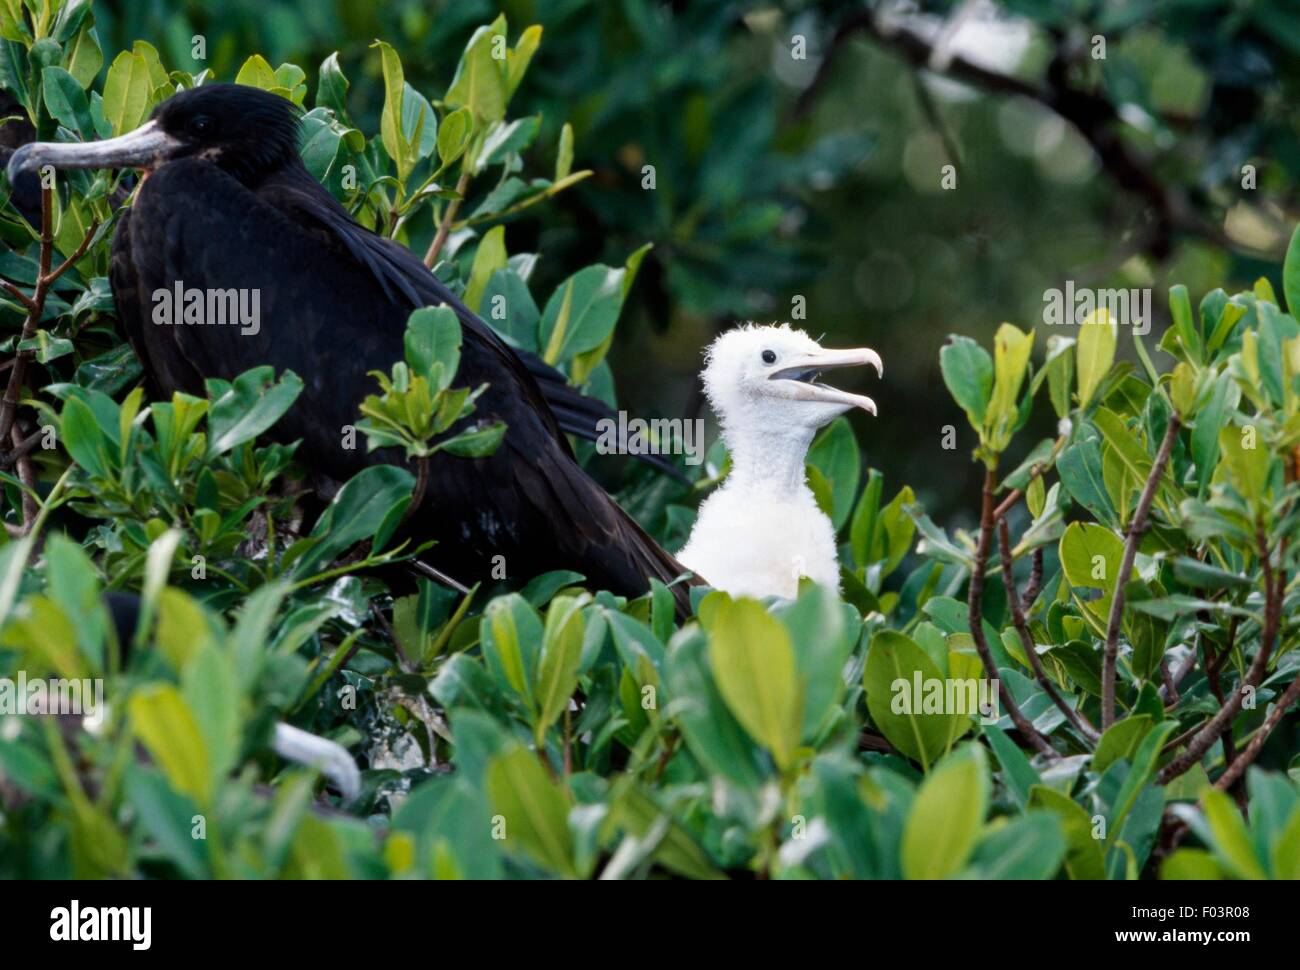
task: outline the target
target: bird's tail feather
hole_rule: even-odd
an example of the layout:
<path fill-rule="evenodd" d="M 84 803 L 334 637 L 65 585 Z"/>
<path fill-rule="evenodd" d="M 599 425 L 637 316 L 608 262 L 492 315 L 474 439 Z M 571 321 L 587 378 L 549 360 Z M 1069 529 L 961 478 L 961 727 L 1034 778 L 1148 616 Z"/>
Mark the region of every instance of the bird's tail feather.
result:
<path fill-rule="evenodd" d="M 626 432 L 620 425 L 615 414 L 603 401 L 586 394 L 569 384 L 563 374 L 531 352 L 513 348 L 537 383 L 562 430 L 584 440 L 595 442 L 602 438 L 601 423 L 609 420 L 622 436 Z M 625 437 L 617 442 L 620 454 L 629 454 L 662 471 L 684 482 L 690 481 L 679 468 L 661 455 L 644 453 L 627 448 Z"/>
<path fill-rule="evenodd" d="M 674 598 L 679 619 L 683 619 L 691 614 L 690 588 L 707 585 L 707 580 L 693 573 L 651 538 L 631 516 L 615 503 L 611 503 L 619 514 L 619 526 L 623 534 L 621 544 L 629 553 L 634 565 L 645 580 L 648 589 L 650 579 L 656 579 L 668 586 Z"/>

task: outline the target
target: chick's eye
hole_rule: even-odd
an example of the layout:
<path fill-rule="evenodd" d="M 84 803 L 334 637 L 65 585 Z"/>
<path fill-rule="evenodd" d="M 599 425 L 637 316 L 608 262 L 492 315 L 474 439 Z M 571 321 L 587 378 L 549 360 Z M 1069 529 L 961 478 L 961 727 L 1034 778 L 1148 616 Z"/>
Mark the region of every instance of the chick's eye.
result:
<path fill-rule="evenodd" d="M 210 133 L 213 127 L 213 122 L 211 118 L 207 116 L 197 116 L 190 121 L 188 125 L 189 130 L 192 134 L 201 136 Z"/>
<path fill-rule="evenodd" d="M 769 349 L 763 351 L 761 356 L 764 363 L 769 365 L 776 362 L 777 356 L 775 352 Z"/>

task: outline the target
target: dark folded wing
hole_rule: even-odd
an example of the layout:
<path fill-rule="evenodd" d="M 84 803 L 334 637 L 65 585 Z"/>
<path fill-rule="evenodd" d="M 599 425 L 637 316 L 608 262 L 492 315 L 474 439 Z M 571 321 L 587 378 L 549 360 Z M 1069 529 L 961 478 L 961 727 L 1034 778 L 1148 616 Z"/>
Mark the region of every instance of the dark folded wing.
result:
<path fill-rule="evenodd" d="M 603 421 L 610 420 L 617 429 L 617 418 L 607 405 L 571 386 L 564 374 L 529 351 L 509 347 L 498 333 L 469 308 L 408 249 L 357 224 L 346 211 L 316 182 L 297 179 L 274 186 L 274 202 L 279 208 L 296 210 L 324 225 L 376 279 L 389 299 L 405 301 L 412 308 L 429 305 L 445 305 L 453 308 L 464 327 L 507 352 L 518 356 L 538 385 L 561 430 L 593 443 L 601 438 Z M 685 481 L 685 477 L 673 463 L 657 455 L 636 455 L 648 463 Z M 620 453 L 627 453 L 626 441 L 619 440 Z"/>

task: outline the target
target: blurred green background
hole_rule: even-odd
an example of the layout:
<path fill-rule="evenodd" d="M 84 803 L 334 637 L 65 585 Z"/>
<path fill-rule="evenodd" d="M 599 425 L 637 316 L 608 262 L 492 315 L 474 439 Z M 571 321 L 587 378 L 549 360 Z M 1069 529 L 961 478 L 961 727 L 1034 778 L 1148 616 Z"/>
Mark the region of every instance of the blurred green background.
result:
<path fill-rule="evenodd" d="M 1231 290 L 1277 268 L 1298 206 L 1290 174 L 1300 163 L 1296 105 L 1300 55 L 1300 7 L 1292 0 L 1112 0 L 1051 0 L 912 4 L 723 2 L 666 3 L 649 0 L 397 0 L 380 4 L 358 0 L 99 0 L 96 15 L 104 50 L 116 52 L 140 37 L 157 44 L 168 67 L 211 70 L 227 81 L 251 52 L 304 66 L 314 91 L 317 65 L 335 49 L 352 86 L 349 103 L 362 128 L 376 131 L 383 94 L 376 37 L 398 48 L 410 82 L 432 100 L 441 96 L 472 30 L 504 11 L 512 36 L 530 22 L 545 26 L 542 46 L 511 113 L 541 113 L 544 127 L 528 160 L 538 173 L 551 169 L 559 123 L 568 118 L 576 131 L 575 168 L 592 168 L 596 176 L 509 224 L 508 249 L 543 253 L 536 275 L 543 293 L 579 266 L 601 259 L 616 265 L 645 240 L 653 243 L 611 353 L 621 403 L 635 416 L 704 414 L 696 376 L 703 347 L 734 320 L 789 320 L 795 297 L 806 298 L 805 328 L 831 345 L 871 345 L 886 359 L 886 380 L 853 380 L 877 400 L 880 418 L 853 417 L 868 461 L 885 472 L 889 491 L 909 481 L 933 515 L 960 522 L 974 512 L 977 468 L 968 461 L 972 434 L 941 386 L 937 353 L 947 334 L 960 331 L 987 343 L 1001 320 L 1038 328 L 1038 354 L 1051 330 L 1041 324 L 1044 291 L 1073 279 L 1077 287 L 1152 287 L 1156 311 L 1150 347 L 1167 323 L 1167 286 L 1184 281 L 1195 297 L 1220 284 Z M 207 38 L 207 62 L 190 57 L 195 33 Z M 957 429 L 956 451 L 941 448 L 946 424 Z M 655 189 L 642 188 L 644 165 L 654 165 Z M 941 187 L 945 165 L 954 165 L 955 188 Z"/>

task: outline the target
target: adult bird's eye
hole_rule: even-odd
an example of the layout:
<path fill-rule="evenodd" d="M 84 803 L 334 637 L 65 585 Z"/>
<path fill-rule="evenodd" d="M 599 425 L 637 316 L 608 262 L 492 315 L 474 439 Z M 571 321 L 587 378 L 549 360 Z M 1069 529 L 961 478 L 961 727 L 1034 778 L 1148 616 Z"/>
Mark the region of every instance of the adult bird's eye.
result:
<path fill-rule="evenodd" d="M 764 363 L 770 365 L 776 362 L 777 356 L 771 349 L 762 351 L 762 359 Z"/>
<path fill-rule="evenodd" d="M 214 125 L 213 121 L 210 117 L 201 115 L 194 118 L 189 122 L 188 127 L 191 134 L 198 136 L 202 136 L 210 133 Z"/>

